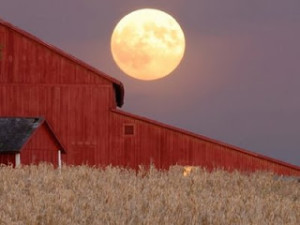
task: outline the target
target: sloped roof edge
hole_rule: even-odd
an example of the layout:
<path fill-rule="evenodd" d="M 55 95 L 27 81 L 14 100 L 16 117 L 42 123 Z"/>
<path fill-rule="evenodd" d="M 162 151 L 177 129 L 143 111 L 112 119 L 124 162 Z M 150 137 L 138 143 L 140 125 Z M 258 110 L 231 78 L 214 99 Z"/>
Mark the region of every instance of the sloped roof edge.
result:
<path fill-rule="evenodd" d="M 244 154 L 259 158 L 268 161 L 273 162 L 280 165 L 294 169 L 300 171 L 300 167 L 289 163 L 260 154 L 231 145 L 211 138 L 182 129 L 153 120 L 147 118 L 142 116 L 140 116 L 130 113 L 117 109 L 111 109 L 111 112 L 118 114 L 148 123 L 160 127 L 173 131 L 181 133 L 185 135 L 193 137 L 205 141 L 222 146 L 234 151 L 240 152 Z"/>
<path fill-rule="evenodd" d="M 93 72 L 107 80 L 113 83 L 116 91 L 116 96 L 117 106 L 121 108 L 124 103 L 124 87 L 121 81 L 118 80 L 95 68 L 72 55 L 65 52 L 57 47 L 45 42 L 28 32 L 19 28 L 0 18 L 0 24 L 7 27 L 24 36 L 44 46 L 58 54 L 83 67 L 87 69 L 92 72 Z"/>
<path fill-rule="evenodd" d="M 50 132 L 50 133 L 54 138 L 57 143 L 60 147 L 60 149 L 58 149 L 62 152 L 60 153 L 63 153 L 65 154 L 66 153 L 66 149 L 65 148 L 61 143 L 59 140 L 59 139 L 48 122 L 46 122 L 48 121 L 44 119 L 43 123 L 44 121 L 44 123 L 48 128 Z"/>

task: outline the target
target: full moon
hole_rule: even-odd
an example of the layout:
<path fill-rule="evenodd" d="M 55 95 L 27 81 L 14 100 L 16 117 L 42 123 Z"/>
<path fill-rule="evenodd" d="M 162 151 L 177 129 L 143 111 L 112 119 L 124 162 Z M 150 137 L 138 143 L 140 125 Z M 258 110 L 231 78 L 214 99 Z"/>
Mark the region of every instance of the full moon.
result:
<path fill-rule="evenodd" d="M 168 14 L 162 11 L 154 9 L 141 9 L 132 12 L 122 18 L 116 26 L 112 34 L 111 41 L 111 51 L 114 60 L 121 70 L 128 75 L 137 79 L 146 80 L 155 80 L 169 75 L 179 64 L 183 57 L 185 49 L 185 39 L 184 34 L 180 26 L 174 18 Z"/>

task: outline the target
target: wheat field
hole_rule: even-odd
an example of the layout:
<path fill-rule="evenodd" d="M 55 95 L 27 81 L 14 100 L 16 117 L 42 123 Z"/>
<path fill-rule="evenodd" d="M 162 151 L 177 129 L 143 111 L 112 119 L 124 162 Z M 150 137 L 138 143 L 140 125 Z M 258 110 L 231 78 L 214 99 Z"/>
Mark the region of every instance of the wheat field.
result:
<path fill-rule="evenodd" d="M 194 168 L 188 176 L 183 176 L 183 167 L 176 166 L 167 171 L 159 171 L 152 167 L 148 170 L 141 169 L 138 173 L 131 170 L 109 167 L 102 169 L 80 166 L 73 167 L 65 166 L 60 171 L 48 165 L 40 165 L 38 166 L 26 166 L 16 169 L 6 166 L 0 167 L 0 224 L 17 225 L 49 225 L 82 224 L 96 225 L 103 224 L 190 224 L 219 225 L 249 224 L 296 225 L 300 224 L 300 183 L 295 180 L 290 180 L 279 178 L 269 173 L 263 173 L 243 174 L 236 172 L 229 173 L 221 170 L 210 172 L 200 168 Z"/>

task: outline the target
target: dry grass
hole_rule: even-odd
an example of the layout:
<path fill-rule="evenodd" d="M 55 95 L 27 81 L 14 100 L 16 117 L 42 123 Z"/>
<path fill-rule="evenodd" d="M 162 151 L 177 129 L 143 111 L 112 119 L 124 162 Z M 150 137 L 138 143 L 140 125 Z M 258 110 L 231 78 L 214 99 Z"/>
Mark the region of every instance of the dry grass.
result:
<path fill-rule="evenodd" d="M 201 169 L 194 169 L 189 176 L 183 176 L 183 167 L 173 167 L 167 172 L 160 172 L 152 168 L 147 172 L 140 172 L 136 176 L 135 172 L 123 169 L 109 167 L 103 170 L 83 166 L 73 167 L 63 167 L 61 173 L 48 165 L 22 167 L 21 169 L 14 169 L 10 167 L 0 167 L 0 224 L 14 224 L 27 225 L 50 224 L 56 225 L 73 224 L 158 224 L 252 224 L 262 225 L 267 224 L 277 225 L 290 224 L 296 225 L 300 223 L 300 185 L 297 181 L 277 179 L 271 174 L 261 173 L 255 173 L 251 175 L 244 175 L 236 172 L 232 173 L 217 171 L 209 173 Z"/>

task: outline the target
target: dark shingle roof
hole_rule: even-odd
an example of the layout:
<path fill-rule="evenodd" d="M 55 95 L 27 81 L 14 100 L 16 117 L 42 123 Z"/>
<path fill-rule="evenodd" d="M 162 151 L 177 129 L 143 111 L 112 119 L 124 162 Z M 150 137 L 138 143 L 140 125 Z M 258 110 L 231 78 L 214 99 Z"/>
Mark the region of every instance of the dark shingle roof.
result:
<path fill-rule="evenodd" d="M 39 117 L 37 118 L 15 118 L 9 117 L 3 118 L 4 117 L 0 118 L 0 153 L 3 152 L 20 152 L 25 143 L 27 143 L 27 142 L 36 129 L 44 122 L 44 119 Z"/>

